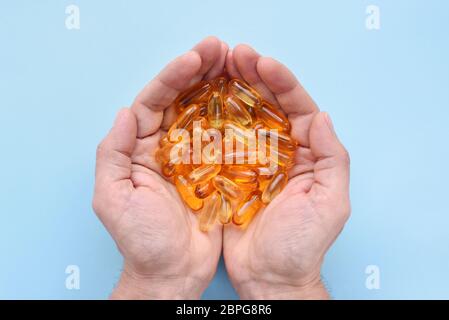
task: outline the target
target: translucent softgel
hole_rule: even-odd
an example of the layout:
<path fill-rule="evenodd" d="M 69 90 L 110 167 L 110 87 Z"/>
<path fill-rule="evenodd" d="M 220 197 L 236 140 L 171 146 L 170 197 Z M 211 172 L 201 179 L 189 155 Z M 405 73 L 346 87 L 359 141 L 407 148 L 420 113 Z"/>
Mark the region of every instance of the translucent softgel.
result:
<path fill-rule="evenodd" d="M 172 106 L 179 115 L 168 131 L 160 140 L 160 147 L 156 153 L 156 158 L 161 166 L 161 173 L 175 185 L 183 201 L 195 213 L 199 213 L 199 223 L 201 231 L 207 231 L 216 223 L 227 224 L 231 222 L 244 228 L 261 209 L 272 201 L 286 186 L 288 179 L 287 171 L 294 165 L 294 154 L 298 144 L 290 135 L 290 124 L 283 112 L 263 99 L 256 90 L 240 79 L 227 80 L 221 77 L 211 81 L 201 81 L 178 95 Z"/>

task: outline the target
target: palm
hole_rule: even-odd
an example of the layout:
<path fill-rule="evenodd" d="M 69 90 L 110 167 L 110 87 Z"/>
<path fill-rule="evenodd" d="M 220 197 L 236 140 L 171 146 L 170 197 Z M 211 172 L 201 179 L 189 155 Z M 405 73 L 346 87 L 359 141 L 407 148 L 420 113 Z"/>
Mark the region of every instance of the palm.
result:
<path fill-rule="evenodd" d="M 202 267 L 192 271 L 194 275 L 203 278 L 208 278 L 210 274 L 201 274 L 201 270 L 213 270 L 217 262 L 221 247 L 221 231 L 217 227 L 207 235 L 199 231 L 197 218 L 189 208 L 185 206 L 173 184 L 163 178 L 160 174 L 160 169 L 154 158 L 159 138 L 164 133 L 160 130 L 153 135 L 136 141 L 136 145 L 131 155 L 131 175 L 129 180 L 124 180 L 114 187 L 125 188 L 116 209 L 120 217 L 114 221 L 105 221 L 126 261 L 138 272 L 148 273 L 152 270 L 163 270 L 164 276 L 172 276 L 177 274 L 178 270 L 184 269 L 190 265 L 202 265 Z M 171 255 L 163 254 L 170 251 Z"/>
<path fill-rule="evenodd" d="M 125 269 L 146 278 L 179 279 L 178 283 L 184 284 L 189 283 L 200 292 L 213 276 L 221 252 L 222 236 L 221 228 L 217 227 L 207 234 L 200 231 L 196 217 L 182 202 L 174 186 L 161 176 L 159 167 L 154 157 L 161 136 L 173 121 L 173 108 L 168 107 L 178 93 L 203 78 L 215 78 L 223 72 L 227 46 L 216 38 L 210 37 L 202 41 L 190 51 L 171 62 L 156 78 L 152 80 L 136 98 L 131 108 L 122 110 L 109 134 L 100 145 L 97 154 L 97 163 L 95 193 L 93 205 L 96 212 L 111 234 L 124 257 Z"/>
<path fill-rule="evenodd" d="M 223 242 L 225 263 L 233 283 L 242 286 L 246 283 L 259 282 L 270 284 L 304 285 L 319 277 L 320 267 L 324 254 L 342 228 L 349 212 L 347 190 L 348 163 L 346 153 L 343 147 L 338 141 L 325 115 L 319 112 L 318 108 L 293 75 L 286 67 L 272 59 L 262 57 L 250 47 L 242 45 L 236 47 L 228 59 L 226 67 L 231 76 L 245 79 L 259 91 L 265 98 L 281 108 L 287 114 L 292 126 L 292 136 L 299 141 L 300 145 L 295 155 L 295 165 L 289 172 L 289 182 L 283 191 L 262 211 L 258 213 L 246 230 L 242 230 L 233 226 L 225 227 Z"/>
<path fill-rule="evenodd" d="M 224 242 L 226 264 L 231 273 L 235 273 L 238 277 L 235 281 L 249 281 L 256 274 L 259 279 L 264 275 L 276 276 L 279 280 L 287 282 L 293 277 L 301 282 L 307 282 L 319 265 L 326 249 L 330 245 L 329 240 L 327 221 L 323 216 L 328 212 L 328 205 L 322 202 L 316 207 L 317 200 L 314 194 L 313 177 L 307 173 L 292 178 L 284 189 L 264 210 L 259 213 L 245 231 L 234 228 L 228 228 L 225 233 Z M 248 266 L 242 270 L 237 266 Z"/>

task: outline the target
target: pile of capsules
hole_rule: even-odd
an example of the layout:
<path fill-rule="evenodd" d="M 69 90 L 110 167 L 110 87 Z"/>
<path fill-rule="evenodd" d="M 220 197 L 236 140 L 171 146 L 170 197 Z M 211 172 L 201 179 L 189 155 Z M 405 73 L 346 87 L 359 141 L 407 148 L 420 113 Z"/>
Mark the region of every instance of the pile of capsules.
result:
<path fill-rule="evenodd" d="M 202 81 L 180 93 L 173 103 L 178 116 L 166 135 L 162 136 L 155 158 L 161 166 L 161 173 L 173 182 L 186 205 L 199 214 L 200 230 L 207 232 L 217 221 L 223 224 L 233 223 L 243 227 L 247 226 L 257 212 L 271 201 L 286 186 L 288 178 L 287 172 L 294 164 L 294 154 L 298 144 L 290 135 L 290 123 L 282 112 L 262 98 L 257 91 L 241 80 L 237 79 L 228 80 L 222 77 L 209 81 Z M 194 155 L 195 147 L 189 137 L 173 134 L 180 129 L 192 136 L 199 134 L 201 147 L 205 146 L 204 140 L 214 145 L 218 142 L 228 147 L 214 150 L 213 155 L 206 156 L 203 152 L 195 162 Z M 260 141 L 264 141 L 266 161 L 261 161 L 248 146 L 251 138 L 250 133 Z M 272 149 L 270 143 L 277 147 Z"/>

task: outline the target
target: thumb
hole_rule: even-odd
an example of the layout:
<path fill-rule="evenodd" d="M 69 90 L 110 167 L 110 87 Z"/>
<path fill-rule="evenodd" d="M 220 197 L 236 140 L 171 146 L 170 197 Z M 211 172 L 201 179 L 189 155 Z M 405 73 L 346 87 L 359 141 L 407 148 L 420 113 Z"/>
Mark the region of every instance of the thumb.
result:
<path fill-rule="evenodd" d="M 108 185 L 117 181 L 130 178 L 131 174 L 131 161 L 130 157 L 136 143 L 137 127 L 137 121 L 133 112 L 127 108 L 123 108 L 118 113 L 113 126 L 109 133 L 99 145 L 97 149 L 96 178 L 96 184 L 100 186 Z"/>
<path fill-rule="evenodd" d="M 348 153 L 337 137 L 331 120 L 328 114 L 324 112 L 319 112 L 314 118 L 311 125 L 309 136 L 311 149 L 312 153 L 317 159 L 314 169 L 314 177 L 315 181 L 318 185 L 327 189 L 338 199 L 348 199 L 349 195 L 349 170 L 350 162 Z"/>

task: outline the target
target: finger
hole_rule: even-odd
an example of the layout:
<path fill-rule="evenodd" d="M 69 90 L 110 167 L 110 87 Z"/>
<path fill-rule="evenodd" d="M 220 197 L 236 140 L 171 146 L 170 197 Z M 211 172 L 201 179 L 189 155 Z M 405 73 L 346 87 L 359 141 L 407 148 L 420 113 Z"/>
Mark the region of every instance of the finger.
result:
<path fill-rule="evenodd" d="M 277 102 L 273 94 L 265 84 L 262 80 L 258 73 L 257 67 L 258 61 L 261 56 L 253 49 L 247 45 L 242 44 L 235 47 L 233 54 L 233 58 L 236 66 L 243 79 L 247 82 L 259 92 L 265 99 L 273 104 L 277 105 Z"/>
<path fill-rule="evenodd" d="M 213 79 L 219 76 L 223 75 L 223 73 L 225 65 L 227 53 L 229 48 L 227 44 L 225 42 L 221 42 L 220 52 L 219 55 L 214 64 L 206 74 L 203 78 L 207 80 Z"/>
<path fill-rule="evenodd" d="M 171 126 L 175 121 L 178 116 L 175 105 L 172 105 L 165 109 L 162 123 L 161 124 L 161 129 L 168 131 Z"/>
<path fill-rule="evenodd" d="M 156 132 L 160 127 L 163 117 L 163 111 L 173 101 L 180 91 L 188 87 L 201 68 L 201 58 L 197 52 L 189 51 L 168 64 L 152 81 L 148 83 L 142 91 L 136 98 L 132 106 L 132 109 L 137 117 L 138 128 L 137 135 L 140 139 L 146 137 Z"/>
<path fill-rule="evenodd" d="M 324 188 L 331 191 L 331 194 L 339 199 L 345 199 L 349 197 L 349 155 L 339 140 L 335 132 L 330 118 L 327 113 L 321 112 L 314 117 L 310 131 L 310 144 L 311 150 L 317 161 L 314 167 L 314 173 L 315 183 L 310 192 L 316 192 L 318 188 Z"/>
<path fill-rule="evenodd" d="M 217 38 L 213 36 L 209 36 L 193 47 L 191 51 L 197 52 L 201 59 L 201 67 L 199 71 L 194 80 L 195 83 L 203 79 L 211 70 L 216 64 L 218 60 L 220 60 L 222 48 L 222 42 Z"/>
<path fill-rule="evenodd" d="M 274 95 L 280 106 L 288 116 L 292 126 L 292 136 L 298 140 L 302 146 L 309 146 L 309 130 L 313 117 L 319 110 L 317 106 L 290 70 L 285 66 L 279 62 L 271 58 L 263 57 L 258 60 L 257 69 L 259 75 L 268 88 Z"/>
<path fill-rule="evenodd" d="M 160 127 L 162 122 L 164 109 L 167 108 L 180 92 L 196 82 L 200 81 L 203 77 L 212 67 L 220 56 L 221 44 L 220 40 L 214 37 L 208 37 L 196 45 L 192 50 L 177 58 L 166 66 L 143 90 L 137 97 L 133 104 L 132 109 L 136 114 L 138 122 L 138 137 L 143 138 L 155 133 Z"/>
<path fill-rule="evenodd" d="M 221 49 L 218 57 L 214 63 L 203 77 L 200 73 L 195 77 L 201 77 L 205 79 L 212 79 L 217 77 L 223 74 L 226 57 L 228 50 L 228 46 L 225 42 L 221 42 Z M 164 110 L 164 115 L 161 126 L 162 130 L 168 130 L 175 120 L 178 115 L 176 112 L 176 109 L 174 105 L 170 105 L 169 107 Z M 207 54 L 204 48 L 194 48 L 194 50 L 199 50 L 203 55 Z M 209 47 L 216 47 L 215 40 L 212 36 L 212 42 L 209 43 Z M 211 55 L 216 55 L 216 53 L 212 51 Z"/>
<path fill-rule="evenodd" d="M 226 57 L 226 62 L 225 67 L 226 71 L 230 78 L 236 78 L 243 79 L 243 78 L 237 69 L 237 68 L 234 61 L 233 54 L 233 50 L 229 50 Z"/>
<path fill-rule="evenodd" d="M 113 126 L 109 133 L 99 145 L 97 149 L 96 176 L 96 184 L 103 186 L 122 180 L 131 178 L 131 160 L 130 158 L 136 143 L 136 138 L 137 126 L 136 117 L 130 109 L 125 108 L 118 113 Z"/>
<path fill-rule="evenodd" d="M 132 163 L 135 164 L 140 165 L 153 171 L 161 174 L 161 168 L 159 163 L 156 159 L 156 153 L 159 148 L 159 141 L 164 133 L 161 129 L 153 135 L 142 139 L 137 139 L 135 147 L 133 152 L 131 156 Z"/>

